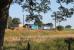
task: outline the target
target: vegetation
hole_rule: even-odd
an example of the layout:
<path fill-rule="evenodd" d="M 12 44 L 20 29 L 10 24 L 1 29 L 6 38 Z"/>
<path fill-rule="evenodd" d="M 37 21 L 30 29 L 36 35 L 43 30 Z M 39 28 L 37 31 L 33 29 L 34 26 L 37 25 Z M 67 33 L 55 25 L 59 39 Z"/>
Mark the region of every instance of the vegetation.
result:
<path fill-rule="evenodd" d="M 69 5 L 67 4 L 74 2 L 73 0 L 68 1 L 70 0 L 56 0 L 57 2 L 60 6 L 58 8 L 59 10 L 55 12 L 52 12 L 54 13 L 50 16 L 54 17 L 55 23 L 55 27 L 56 29 L 56 24 L 58 21 L 60 26 L 60 22 L 68 20 L 66 19 L 72 17 L 72 16 L 74 12 L 74 8 L 72 7 L 67 8 L 62 4 L 65 3 L 66 3 L 67 7 Z"/>
<path fill-rule="evenodd" d="M 65 39 L 51 39 L 47 40 L 47 42 L 43 41 L 45 42 L 41 42 L 29 41 L 29 44 L 27 39 L 24 43 L 24 41 L 20 42 L 22 41 L 12 42 L 6 42 L 5 40 L 4 45 L 4 49 L 7 50 L 11 50 L 9 49 L 14 50 L 21 50 L 19 49 L 24 50 L 26 50 L 29 45 L 31 47 L 27 50 L 67 50 L 68 48 L 67 44 L 68 45 L 65 41 Z M 71 46 L 71 50 L 73 50 L 74 48 L 73 46 L 72 48 L 73 45 L 74 46 L 74 43 L 72 42 Z M 23 46 L 23 44 L 24 44 L 24 45 Z"/>
<path fill-rule="evenodd" d="M 12 25 L 10 26 L 14 27 L 17 27 L 20 23 L 20 19 L 18 18 L 13 18 L 12 21 Z"/>
<path fill-rule="evenodd" d="M 4 40 L 4 49 L 7 50 L 11 50 L 9 49 L 14 50 L 26 50 L 29 44 L 30 46 L 30 50 L 49 50 L 47 49 L 52 50 L 58 50 L 56 49 L 60 50 L 63 49 L 61 50 L 66 50 L 67 49 L 67 45 L 69 45 L 64 41 L 66 40 L 62 37 L 63 38 L 58 38 L 58 39 L 52 36 L 57 35 L 59 35 L 57 37 L 61 35 L 61 36 L 64 35 L 64 38 L 67 34 L 71 35 L 70 34 L 74 34 L 74 30 L 67 31 L 67 30 L 60 31 L 56 31 L 56 32 L 52 30 L 51 31 L 47 30 L 29 30 L 25 28 L 24 29 L 22 28 L 17 28 L 19 29 L 10 30 L 6 30 L 6 32 Z M 72 44 L 71 48 L 72 47 L 71 49 L 73 49 L 74 47 L 73 48 L 74 44 L 72 41 L 71 46 Z M 43 39 L 42 36 L 46 36 L 49 38 L 44 37 Z M 35 36 L 36 36 L 36 37 L 35 38 Z M 50 38 L 51 37 L 53 38 Z M 12 40 L 11 41 L 11 39 L 12 39 Z M 46 41 L 47 41 L 47 42 L 46 43 Z M 73 36 L 74 36 L 74 35 L 73 35 Z"/>
<path fill-rule="evenodd" d="M 7 26 L 8 29 L 13 29 L 13 27 L 17 27 L 20 23 L 20 19 L 18 18 L 13 18 L 12 20 L 12 17 L 8 17 Z"/>
<path fill-rule="evenodd" d="M 24 2 L 24 0 L 15 0 L 13 1 L 13 0 L 0 0 L 0 50 L 3 50 L 4 33 L 5 33 L 5 29 L 7 25 L 8 13 L 9 13 L 9 8 L 11 3 L 17 3 L 22 6 L 23 9 L 27 8 L 28 11 L 29 13 L 29 15 L 27 16 L 30 21 L 35 20 L 36 22 L 41 21 L 40 19 L 41 19 L 40 16 L 38 16 L 38 15 L 40 15 L 41 12 L 43 12 L 46 13 L 50 9 L 50 6 L 49 6 L 50 0 L 40 0 L 41 2 L 39 3 L 39 2 L 36 2 L 37 0 L 25 0 L 25 3 L 23 3 Z M 66 3 L 68 5 L 69 3 L 73 3 L 74 1 L 73 0 L 56 0 L 58 4 L 61 6 L 59 7 L 59 12 L 61 12 L 62 10 L 61 17 L 62 19 L 70 17 L 73 15 L 74 9 L 73 7 L 69 9 L 68 8 L 66 8 L 62 5 L 63 3 Z M 56 18 L 57 16 L 55 15 L 55 27 L 56 27 Z M 37 14 L 37 16 L 34 14 L 33 13 L 36 12 L 40 14 Z M 53 48 L 52 50 L 54 50 Z M 22 3 L 23 3 L 23 4 Z M 62 4 L 61 4 L 62 3 Z M 55 13 L 56 14 L 56 13 Z"/>
<path fill-rule="evenodd" d="M 71 29 L 72 26 L 70 25 L 65 26 L 66 29 Z"/>
<path fill-rule="evenodd" d="M 64 30 L 64 27 L 60 25 L 58 27 L 57 25 L 57 30 L 60 30 L 58 31 Z"/>
<path fill-rule="evenodd" d="M 7 22 L 8 16 L 9 10 L 8 12 L 11 2 L 12 4 L 12 0 L 0 0 L 0 50 L 3 50 L 3 45 L 4 37 L 5 29 L 7 26 Z"/>

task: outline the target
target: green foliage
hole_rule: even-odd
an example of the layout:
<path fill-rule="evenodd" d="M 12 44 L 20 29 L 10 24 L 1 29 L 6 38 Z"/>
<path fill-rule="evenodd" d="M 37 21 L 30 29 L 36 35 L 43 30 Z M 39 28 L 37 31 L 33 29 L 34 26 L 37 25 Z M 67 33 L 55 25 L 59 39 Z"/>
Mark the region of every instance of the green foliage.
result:
<path fill-rule="evenodd" d="M 18 18 L 14 18 L 12 19 L 12 23 L 11 27 L 17 27 L 20 23 L 20 19 Z"/>
<path fill-rule="evenodd" d="M 69 8 L 66 7 L 62 4 L 66 3 L 67 7 L 69 3 L 73 3 L 74 1 L 72 0 L 56 0 L 56 2 L 61 6 L 58 7 L 58 11 L 54 12 L 53 13 L 51 16 L 54 17 L 55 22 L 55 26 L 56 28 L 56 23 L 59 22 L 59 23 L 63 21 L 66 21 L 68 19 L 66 18 L 71 18 L 74 13 L 74 8 L 73 7 L 69 7 Z"/>
<path fill-rule="evenodd" d="M 29 22 L 30 21 L 34 20 L 34 24 L 40 26 L 38 27 L 42 26 L 43 23 L 42 22 L 40 19 L 42 19 L 42 16 L 40 15 L 36 15 L 30 16 L 32 15 L 27 15 L 26 20 L 27 21 Z"/>
<path fill-rule="evenodd" d="M 37 19 L 34 23 L 34 24 L 39 26 L 40 28 L 43 24 L 43 23 Z"/>
<path fill-rule="evenodd" d="M 50 5 L 51 1 L 49 0 L 38 0 L 40 1 L 34 0 L 16 0 L 14 2 L 19 4 L 19 6 L 20 4 L 24 12 L 25 9 L 29 14 L 29 16 L 28 14 L 26 19 L 28 19 L 25 21 L 30 21 L 34 20 L 35 22 L 34 23 L 36 23 L 36 22 L 38 23 L 41 22 L 39 23 L 43 22 L 41 20 L 43 19 L 39 18 L 41 16 L 39 16 L 42 11 L 44 13 L 49 12 L 47 11 L 51 9 Z M 54 16 L 56 19 L 55 18 L 56 22 L 54 23 L 59 22 L 60 23 L 62 21 L 66 21 L 68 19 L 66 18 L 70 18 L 73 14 L 74 12 L 74 8 L 73 7 L 69 8 L 67 8 L 62 4 L 65 3 L 66 3 L 67 6 L 69 3 L 73 3 L 74 1 L 72 0 L 68 1 L 70 0 L 56 0 L 56 2 L 61 6 L 58 7 L 58 11 L 55 12 L 53 11 L 54 12 L 52 16 Z M 37 14 L 35 14 L 36 11 Z M 56 24 L 55 23 L 55 25 L 56 25 Z"/>
<path fill-rule="evenodd" d="M 58 27 L 57 25 L 57 30 L 61 31 L 64 30 L 64 27 L 60 25 Z"/>
<path fill-rule="evenodd" d="M 18 26 L 16 25 L 20 24 L 20 19 L 18 18 L 13 18 L 12 20 L 12 17 L 8 17 L 7 24 L 7 28 L 12 29 L 13 31 L 14 28 L 12 27 Z"/>
<path fill-rule="evenodd" d="M 12 23 L 15 24 L 20 24 L 20 19 L 18 18 L 13 18 Z"/>
<path fill-rule="evenodd" d="M 74 0 L 57 0 L 58 3 L 62 2 L 63 3 L 70 4 L 68 3 L 73 3 L 74 1 Z"/>
<path fill-rule="evenodd" d="M 27 16 L 26 20 L 27 21 L 25 22 L 34 20 L 35 21 L 34 24 L 38 24 L 36 25 L 41 26 L 42 22 L 41 19 L 42 21 L 42 15 L 40 15 L 41 12 L 46 13 L 49 9 L 50 11 L 50 5 L 49 7 L 50 1 L 51 0 L 38 0 L 40 1 L 36 0 L 25 0 L 25 3 L 24 0 L 17 0 L 19 1 L 15 0 L 17 1 L 13 1 L 19 4 L 19 6 L 20 4 L 23 9 L 24 10 L 25 10 L 30 14 L 25 16 Z M 23 3 L 25 4 L 22 4 Z M 35 14 L 36 13 L 38 14 Z"/>
<path fill-rule="evenodd" d="M 66 29 L 71 29 L 72 26 L 70 25 L 65 26 Z"/>

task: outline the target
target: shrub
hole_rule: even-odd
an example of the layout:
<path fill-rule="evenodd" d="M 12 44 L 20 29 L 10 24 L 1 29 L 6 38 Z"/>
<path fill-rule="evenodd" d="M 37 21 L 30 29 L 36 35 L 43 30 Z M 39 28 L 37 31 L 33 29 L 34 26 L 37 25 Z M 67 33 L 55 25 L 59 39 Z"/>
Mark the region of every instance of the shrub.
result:
<path fill-rule="evenodd" d="M 57 25 L 57 30 L 61 31 L 64 30 L 64 27 L 60 25 L 58 27 Z"/>
<path fill-rule="evenodd" d="M 66 29 L 71 29 L 72 26 L 70 25 L 65 26 Z"/>

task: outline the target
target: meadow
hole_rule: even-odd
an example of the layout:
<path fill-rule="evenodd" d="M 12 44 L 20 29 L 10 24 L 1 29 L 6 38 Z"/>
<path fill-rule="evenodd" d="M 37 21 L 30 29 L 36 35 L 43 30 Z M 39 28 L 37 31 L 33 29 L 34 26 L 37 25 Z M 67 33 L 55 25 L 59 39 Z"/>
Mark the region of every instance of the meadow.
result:
<path fill-rule="evenodd" d="M 4 50 L 29 50 L 27 49 L 28 45 L 28 41 L 29 42 L 30 48 L 30 50 L 67 50 L 68 48 L 67 49 L 68 45 L 65 41 L 66 38 L 70 37 L 74 37 L 74 31 L 72 30 L 65 30 L 61 31 L 49 30 L 31 30 L 23 28 L 19 29 L 16 29 L 12 30 L 6 29 L 5 33 L 4 42 Z M 72 49 L 71 47 L 72 50 L 74 49 L 74 42 L 73 41 L 71 45 Z"/>

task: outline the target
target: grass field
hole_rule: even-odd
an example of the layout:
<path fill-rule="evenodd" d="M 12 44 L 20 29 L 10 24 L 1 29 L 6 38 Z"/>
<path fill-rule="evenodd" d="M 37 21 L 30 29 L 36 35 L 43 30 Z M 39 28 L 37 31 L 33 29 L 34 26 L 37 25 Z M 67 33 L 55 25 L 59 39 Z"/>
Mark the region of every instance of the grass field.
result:
<path fill-rule="evenodd" d="M 58 38 L 63 38 L 70 37 L 74 37 L 74 30 L 65 30 L 61 31 L 49 30 L 30 30 L 22 28 L 20 29 L 11 30 L 7 29 L 5 35 L 5 40 L 15 41 L 15 40 L 19 40 L 23 38 L 28 39 L 33 39 L 33 40 L 42 38 L 42 39 L 55 38 L 55 37 Z M 11 40 L 12 38 L 13 40 Z"/>
<path fill-rule="evenodd" d="M 19 29 L 16 29 L 12 30 L 6 29 L 5 33 L 4 42 L 4 46 L 5 50 L 26 50 L 27 44 L 29 42 L 30 42 L 31 48 L 31 50 L 67 50 L 67 45 L 64 41 L 65 38 L 72 37 L 74 38 L 74 30 L 65 30 L 61 31 L 49 30 L 31 30 L 23 28 Z M 72 50 L 74 49 L 74 42 L 72 45 Z"/>

